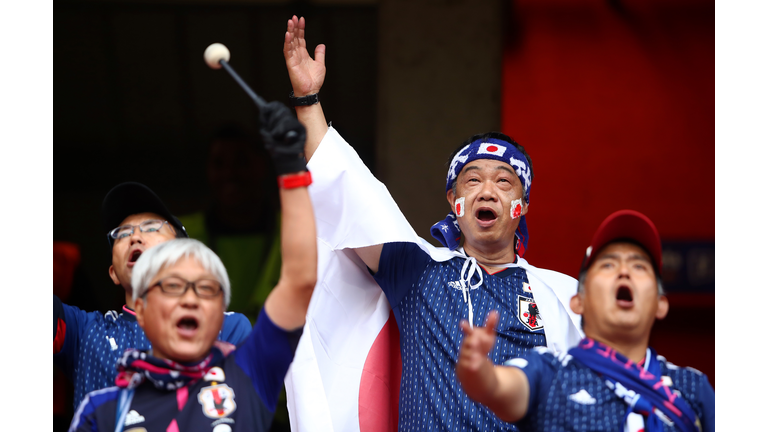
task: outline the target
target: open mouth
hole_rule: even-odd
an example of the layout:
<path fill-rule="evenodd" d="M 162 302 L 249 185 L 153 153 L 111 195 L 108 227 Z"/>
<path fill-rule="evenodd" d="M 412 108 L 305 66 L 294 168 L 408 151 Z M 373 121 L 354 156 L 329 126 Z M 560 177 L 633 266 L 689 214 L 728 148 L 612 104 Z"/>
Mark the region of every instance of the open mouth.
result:
<path fill-rule="evenodd" d="M 485 222 L 490 222 L 494 221 L 497 217 L 494 211 L 490 209 L 480 209 L 477 213 L 476 217 L 478 221 Z"/>
<path fill-rule="evenodd" d="M 130 264 L 134 264 L 138 259 L 142 253 L 142 251 L 140 250 L 134 250 L 129 257 L 128 263 Z"/>
<path fill-rule="evenodd" d="M 185 332 L 194 332 L 198 327 L 198 322 L 196 318 L 190 317 L 182 317 L 177 323 L 177 328 Z"/>
<path fill-rule="evenodd" d="M 625 286 L 620 286 L 617 292 L 616 296 L 616 300 L 621 304 L 631 304 L 633 300 L 633 297 L 631 289 Z"/>

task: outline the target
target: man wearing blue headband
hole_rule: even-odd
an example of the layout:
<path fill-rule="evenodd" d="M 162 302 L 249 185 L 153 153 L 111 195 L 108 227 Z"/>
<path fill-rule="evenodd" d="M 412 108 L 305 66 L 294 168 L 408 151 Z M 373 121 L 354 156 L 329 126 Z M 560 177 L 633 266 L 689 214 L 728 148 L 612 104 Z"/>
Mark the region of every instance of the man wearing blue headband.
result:
<path fill-rule="evenodd" d="M 431 233 L 436 239 L 451 250 L 458 249 L 461 233 L 465 235 L 465 252 L 471 256 L 473 244 L 481 245 L 492 254 L 497 250 L 504 250 L 508 252 L 504 257 L 496 258 L 496 262 L 515 261 L 515 255 L 524 256 L 528 238 L 527 225 L 524 218 L 528 210 L 533 172 L 530 158 L 522 146 L 504 134 L 491 132 L 480 135 L 476 135 L 464 142 L 452 155 L 446 182 L 447 198 L 453 209 L 445 220 L 432 226 Z M 459 224 L 459 220 L 467 215 L 476 217 L 474 223 Z M 492 183 L 496 185 L 495 189 L 501 195 L 495 196 L 488 186 Z M 503 242 L 508 239 L 513 239 L 512 248 Z M 502 208 L 488 203 L 497 199 Z M 473 207 L 474 211 L 467 212 L 466 203 Z M 511 229 L 513 234 L 498 232 Z M 485 250 L 478 250 L 481 255 Z M 473 199 L 467 199 L 470 194 Z M 489 240 L 491 244 L 485 247 Z"/>
<path fill-rule="evenodd" d="M 522 258 L 529 239 L 524 216 L 528 211 L 533 173 L 530 159 L 520 145 L 501 133 L 478 134 L 462 144 L 451 158 L 444 193 L 452 210 L 446 219 L 432 226 L 432 234 L 446 247 L 436 248 L 416 235 L 383 185 L 377 181 L 333 128 L 328 127 L 317 95 L 325 79 L 324 45 L 317 46 L 314 60 L 307 54 L 303 21 L 295 17 L 289 21 L 283 50 L 293 89 L 291 100 L 308 132 L 305 153 L 316 181 L 310 190 L 318 226 L 320 272 L 303 339 L 286 385 L 294 430 L 362 430 L 364 425 L 388 420 L 401 431 L 420 430 L 515 430 L 514 425 L 501 421 L 489 409 L 469 399 L 456 378 L 455 367 L 463 335 L 459 324 L 463 320 L 479 325 L 491 310 L 500 310 L 499 339 L 489 356 L 496 365 L 525 354 L 537 345 L 564 351 L 582 339 L 577 320 L 567 304 L 577 288 L 577 281 L 569 276 L 533 267 Z M 396 364 L 383 372 L 376 366 L 389 361 L 378 342 L 390 338 L 385 324 L 391 308 L 398 330 L 402 372 L 399 377 Z M 380 385 L 400 394 L 391 407 L 387 397 L 369 397 Z M 322 403 L 327 403 L 328 416 L 318 414 Z M 375 329 L 371 338 L 365 329 Z M 360 355 L 361 346 L 369 351 Z"/>

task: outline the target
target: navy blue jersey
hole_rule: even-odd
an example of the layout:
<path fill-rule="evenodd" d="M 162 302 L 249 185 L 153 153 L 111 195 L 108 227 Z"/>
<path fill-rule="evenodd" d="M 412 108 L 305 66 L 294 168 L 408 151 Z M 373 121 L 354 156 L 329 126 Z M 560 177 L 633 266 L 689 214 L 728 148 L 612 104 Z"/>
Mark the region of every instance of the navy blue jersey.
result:
<path fill-rule="evenodd" d="M 551 432 L 568 431 L 623 431 L 627 404 L 606 385 L 605 380 L 589 368 L 568 355 L 555 356 L 545 349 L 537 349 L 521 359 L 515 359 L 509 364 L 520 368 L 527 376 L 530 387 L 530 399 L 527 415 L 516 424 L 521 431 Z M 660 363 L 662 377 L 669 377 L 670 386 L 674 391 L 678 391 L 700 420 L 703 432 L 715 432 L 714 391 L 705 375 L 693 369 L 679 367 L 666 361 L 665 357 L 657 356 Z M 679 431 L 674 425 L 664 424 L 664 430 L 668 432 Z"/>
<path fill-rule="evenodd" d="M 400 332 L 400 345 L 403 364 L 399 404 L 399 431 L 426 430 L 516 430 L 512 424 L 502 422 L 487 408 L 470 400 L 455 377 L 455 367 L 463 334 L 459 326 L 460 320 L 469 318 L 469 304 L 464 299 L 459 282 L 465 259 L 457 258 L 437 263 L 414 243 L 389 243 L 384 245 L 375 278 L 385 293 L 392 307 Z M 493 310 L 499 311 L 498 338 L 489 356 L 494 363 L 500 364 L 509 359 L 521 356 L 533 347 L 547 345 L 544 332 L 528 282 L 526 270 L 513 266 L 493 275 L 483 272 L 483 284 L 469 292 L 474 313 L 474 325 L 483 324 L 488 313 Z"/>
<path fill-rule="evenodd" d="M 253 330 L 243 344 L 213 367 L 205 377 L 177 390 L 157 389 L 148 379 L 137 387 L 124 423 L 124 431 L 139 430 L 148 432 L 225 430 L 230 431 L 268 431 L 284 378 L 292 360 L 302 332 L 301 328 L 290 332 L 277 327 L 263 310 Z M 114 431 L 118 412 L 118 402 L 121 388 L 112 387 L 89 393 L 76 412 L 70 430 L 81 431 Z"/>
<path fill-rule="evenodd" d="M 86 312 L 75 307 L 64 304 L 54 295 L 54 363 L 62 369 L 74 385 L 74 406 L 77 407 L 84 396 L 89 392 L 107 387 L 114 386 L 117 373 L 116 366 L 118 360 L 126 349 L 133 348 L 147 350 L 152 348 L 137 322 L 133 311 L 125 306 L 120 314 L 115 311 L 110 311 L 105 314 L 97 312 Z M 252 328 L 249 321 L 243 314 L 227 312 L 218 339 L 237 345 L 246 339 Z"/>

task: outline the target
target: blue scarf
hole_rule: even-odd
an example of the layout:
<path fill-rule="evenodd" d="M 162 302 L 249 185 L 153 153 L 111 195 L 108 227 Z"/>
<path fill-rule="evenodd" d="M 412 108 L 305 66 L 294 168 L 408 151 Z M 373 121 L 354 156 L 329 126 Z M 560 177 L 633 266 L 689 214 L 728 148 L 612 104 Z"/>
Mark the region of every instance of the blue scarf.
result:
<path fill-rule="evenodd" d="M 451 250 L 456 250 L 459 246 L 461 238 L 461 231 L 459 227 L 455 213 L 451 211 L 444 220 L 436 223 L 430 228 L 431 235 L 441 243 L 445 247 Z M 515 232 L 515 251 L 520 257 L 524 256 L 527 247 L 528 239 L 528 231 L 525 216 L 522 216 L 519 225 Z"/>
<path fill-rule="evenodd" d="M 462 169 L 472 161 L 480 159 L 488 159 L 497 160 L 511 165 L 516 173 L 523 187 L 523 197 L 526 203 L 530 203 L 530 195 L 532 172 L 523 153 L 510 143 L 499 139 L 488 138 L 481 140 L 477 140 L 467 145 L 456 154 L 451 162 L 446 179 L 446 193 L 450 190 Z M 451 211 L 443 221 L 439 221 L 431 227 L 430 232 L 442 245 L 452 250 L 458 248 L 461 236 L 455 213 Z M 528 233 L 526 219 L 522 216 L 515 234 L 516 239 L 515 246 L 516 253 L 520 256 L 524 255 L 527 247 L 528 239 Z"/>
<path fill-rule="evenodd" d="M 576 347 L 570 349 L 568 354 L 606 379 L 606 384 L 620 395 L 628 404 L 627 416 L 633 412 L 647 417 L 646 432 L 663 432 L 663 427 L 660 415 L 673 422 L 683 432 L 700 432 L 698 418 L 682 397 L 675 393 L 661 381 L 661 367 L 655 351 L 651 348 L 648 349 L 649 362 L 647 370 L 604 344 L 585 337 Z"/>

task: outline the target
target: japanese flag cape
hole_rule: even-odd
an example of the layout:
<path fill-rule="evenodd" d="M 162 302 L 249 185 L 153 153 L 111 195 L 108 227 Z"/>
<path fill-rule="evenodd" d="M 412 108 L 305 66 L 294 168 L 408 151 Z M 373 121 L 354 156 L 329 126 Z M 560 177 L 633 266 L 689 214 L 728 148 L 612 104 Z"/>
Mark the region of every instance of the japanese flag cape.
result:
<path fill-rule="evenodd" d="M 393 400 L 386 385 L 387 377 L 362 377 L 378 372 L 364 369 L 364 365 L 375 364 L 377 359 L 368 359 L 373 344 L 389 317 L 391 308 L 383 292 L 355 252 L 348 249 L 393 242 L 414 242 L 435 260 L 441 262 L 463 254 L 434 246 L 418 236 L 406 220 L 384 185 L 373 176 L 354 151 L 333 128 L 329 129 L 308 165 L 314 181 L 309 190 L 315 214 L 318 237 L 318 281 L 309 307 L 303 334 L 290 369 L 285 380 L 291 431 L 383 431 L 392 426 L 388 402 Z M 552 271 L 539 269 L 518 258 L 519 266 L 527 271 L 530 284 L 542 317 L 548 347 L 565 352 L 582 338 L 577 318 L 567 305 L 578 286 L 574 278 Z M 371 355 L 388 356 L 387 352 L 377 351 Z M 484 321 L 485 317 L 478 317 L 475 324 Z M 374 383 L 363 388 L 360 383 Z"/>

